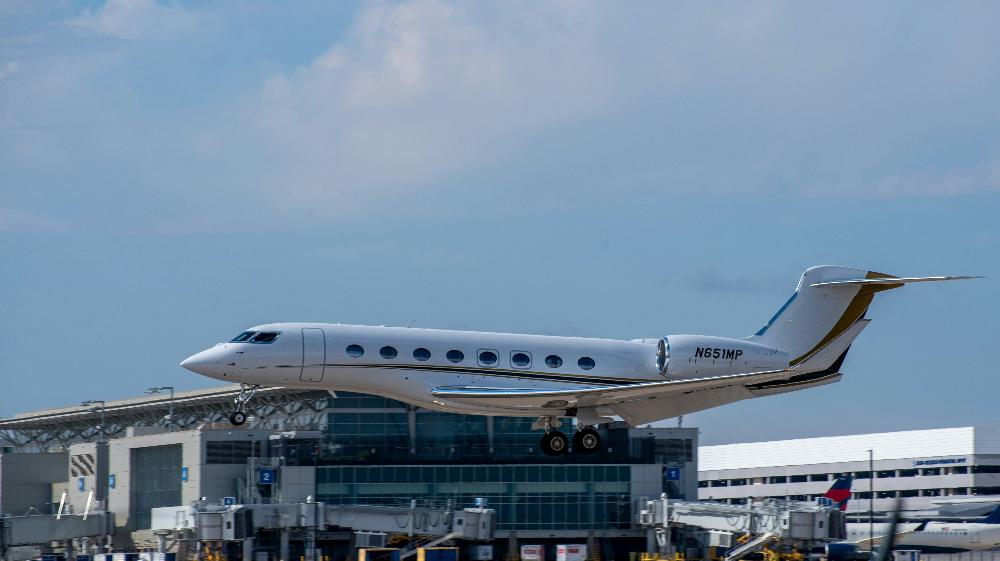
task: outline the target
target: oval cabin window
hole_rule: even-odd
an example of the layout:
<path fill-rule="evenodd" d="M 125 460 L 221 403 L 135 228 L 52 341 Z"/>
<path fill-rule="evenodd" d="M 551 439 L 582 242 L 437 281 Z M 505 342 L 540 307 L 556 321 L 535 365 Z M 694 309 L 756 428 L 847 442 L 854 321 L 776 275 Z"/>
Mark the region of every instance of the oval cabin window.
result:
<path fill-rule="evenodd" d="M 458 350 L 451 350 L 446 353 L 446 358 L 451 362 L 456 363 L 461 363 L 464 359 L 464 353 Z"/>
<path fill-rule="evenodd" d="M 430 351 L 425 348 L 418 348 L 413 351 L 413 356 L 416 360 L 421 361 L 426 361 L 430 359 L 431 355 Z"/>
<path fill-rule="evenodd" d="M 531 359 L 530 355 L 524 352 L 514 352 L 511 356 L 511 362 L 513 366 L 523 368 L 528 368 L 531 364 Z"/>
<path fill-rule="evenodd" d="M 385 346 L 380 349 L 380 354 L 382 358 L 387 359 L 396 359 L 398 352 L 394 347 L 390 346 Z"/>
<path fill-rule="evenodd" d="M 594 359 L 587 357 L 581 357 L 578 361 L 579 367 L 585 370 L 593 369 L 596 365 Z"/>
<path fill-rule="evenodd" d="M 363 356 L 364 350 L 362 346 L 355 344 L 350 344 L 346 349 L 346 354 L 353 358 L 359 358 Z"/>
<path fill-rule="evenodd" d="M 498 360 L 498 356 L 495 352 L 488 350 L 479 352 L 479 361 L 482 365 L 487 366 L 495 366 Z"/>
<path fill-rule="evenodd" d="M 545 363 L 548 367 L 553 368 L 558 368 L 563 364 L 563 360 L 559 356 L 555 355 L 548 355 L 545 359 Z"/>

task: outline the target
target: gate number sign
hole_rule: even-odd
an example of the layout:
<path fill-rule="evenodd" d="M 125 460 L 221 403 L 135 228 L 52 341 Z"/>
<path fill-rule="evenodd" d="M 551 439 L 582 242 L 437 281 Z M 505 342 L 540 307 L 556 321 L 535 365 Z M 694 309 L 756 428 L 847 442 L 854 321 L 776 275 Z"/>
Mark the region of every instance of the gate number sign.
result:
<path fill-rule="evenodd" d="M 274 469 L 262 469 L 258 471 L 259 477 L 258 483 L 265 485 L 271 485 L 275 483 L 275 473 L 276 473 Z"/>

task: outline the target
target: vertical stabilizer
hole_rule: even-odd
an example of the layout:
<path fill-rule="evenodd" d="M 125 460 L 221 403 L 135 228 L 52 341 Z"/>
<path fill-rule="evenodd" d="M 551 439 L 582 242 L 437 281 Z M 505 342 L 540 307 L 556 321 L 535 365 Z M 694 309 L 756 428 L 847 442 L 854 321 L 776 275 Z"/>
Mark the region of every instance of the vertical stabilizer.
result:
<path fill-rule="evenodd" d="M 864 284 L 847 284 L 831 286 L 812 286 L 816 284 L 862 279 L 893 279 L 891 275 L 851 268 L 831 266 L 819 266 L 807 269 L 803 274 L 793 295 L 765 325 L 749 340 L 788 351 L 793 366 L 831 341 L 863 317 L 877 292 L 899 287 L 903 283 L 870 285 Z"/>

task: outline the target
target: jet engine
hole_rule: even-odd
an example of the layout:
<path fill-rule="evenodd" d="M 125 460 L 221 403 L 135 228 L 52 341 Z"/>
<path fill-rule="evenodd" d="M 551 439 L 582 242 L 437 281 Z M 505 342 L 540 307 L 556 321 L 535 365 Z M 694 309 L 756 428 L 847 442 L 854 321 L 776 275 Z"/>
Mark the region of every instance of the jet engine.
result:
<path fill-rule="evenodd" d="M 709 376 L 781 369 L 789 366 L 789 357 L 787 352 L 744 340 L 709 336 L 683 335 L 672 335 L 662 338 L 657 342 L 656 366 L 661 375 L 670 379 L 689 379 Z"/>

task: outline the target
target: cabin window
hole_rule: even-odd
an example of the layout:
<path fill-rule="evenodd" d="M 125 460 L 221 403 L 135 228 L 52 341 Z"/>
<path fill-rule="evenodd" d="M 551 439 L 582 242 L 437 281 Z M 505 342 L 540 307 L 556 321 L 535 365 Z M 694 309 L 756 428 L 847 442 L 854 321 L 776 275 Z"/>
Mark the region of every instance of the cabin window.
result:
<path fill-rule="evenodd" d="M 464 359 L 464 353 L 458 350 L 451 350 L 446 353 L 446 357 L 450 362 L 455 363 L 461 363 Z"/>
<path fill-rule="evenodd" d="M 253 343 L 262 344 L 266 344 L 273 343 L 277 338 L 280 334 L 280 332 L 260 332 L 253 337 L 249 342 Z"/>
<path fill-rule="evenodd" d="M 480 365 L 492 367 L 497 365 L 498 360 L 498 355 L 496 351 L 492 350 L 480 350 L 478 356 Z"/>
<path fill-rule="evenodd" d="M 563 363 L 562 358 L 556 355 L 548 355 L 545 359 L 545 363 L 548 367 L 553 368 L 559 368 Z"/>
<path fill-rule="evenodd" d="M 391 346 L 385 346 L 380 349 L 380 354 L 382 358 L 387 359 L 395 359 L 398 354 L 397 350 Z"/>
<path fill-rule="evenodd" d="M 346 354 L 353 358 L 359 358 L 364 355 L 364 351 L 363 347 L 357 344 L 352 344 L 346 347 Z"/>
<path fill-rule="evenodd" d="M 590 357 L 581 357 L 578 361 L 579 367 L 585 370 L 593 369 L 596 365 L 595 361 Z"/>
<path fill-rule="evenodd" d="M 511 363 L 514 367 L 523 368 L 527 368 L 531 366 L 531 358 L 530 353 L 523 351 L 515 351 L 511 353 Z"/>
<path fill-rule="evenodd" d="M 422 361 L 426 361 L 430 359 L 432 353 L 428 349 L 424 348 L 418 348 L 413 351 L 413 356 L 415 360 Z"/>
<path fill-rule="evenodd" d="M 245 342 L 255 335 L 257 332 L 249 331 L 245 331 L 233 338 L 230 342 Z"/>

